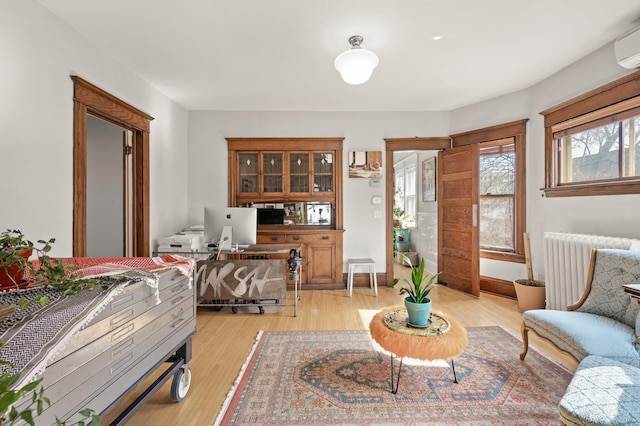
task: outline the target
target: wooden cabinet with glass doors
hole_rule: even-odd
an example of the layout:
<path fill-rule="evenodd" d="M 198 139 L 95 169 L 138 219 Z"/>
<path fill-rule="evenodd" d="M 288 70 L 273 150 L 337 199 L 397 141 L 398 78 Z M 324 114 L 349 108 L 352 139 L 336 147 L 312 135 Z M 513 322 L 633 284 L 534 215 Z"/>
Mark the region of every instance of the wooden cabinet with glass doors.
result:
<path fill-rule="evenodd" d="M 343 287 L 342 234 L 342 138 L 227 138 L 229 165 L 229 206 L 252 206 L 260 208 L 282 208 L 287 212 L 283 223 L 263 225 L 258 224 L 258 244 L 291 242 L 300 242 L 303 248 L 303 284 L 310 289 L 334 289 Z"/>

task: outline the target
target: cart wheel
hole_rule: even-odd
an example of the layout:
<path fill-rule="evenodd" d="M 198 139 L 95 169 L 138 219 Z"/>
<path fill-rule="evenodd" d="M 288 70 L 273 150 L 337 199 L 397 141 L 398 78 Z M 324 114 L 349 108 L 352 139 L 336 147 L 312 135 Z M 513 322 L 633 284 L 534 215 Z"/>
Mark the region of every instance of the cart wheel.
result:
<path fill-rule="evenodd" d="M 260 315 L 264 314 L 265 311 L 264 310 L 263 306 L 259 306 L 259 314 L 262 314 Z"/>
<path fill-rule="evenodd" d="M 185 364 L 175 373 L 172 381 L 171 390 L 171 397 L 174 402 L 178 402 L 182 401 L 188 392 L 190 387 L 191 379 L 191 372 L 188 366 Z"/>
<path fill-rule="evenodd" d="M 223 308 L 223 306 L 214 306 L 210 308 L 213 311 L 218 312 L 222 310 Z"/>
<path fill-rule="evenodd" d="M 238 307 L 234 306 L 232 308 L 232 313 L 237 314 L 238 310 Z"/>

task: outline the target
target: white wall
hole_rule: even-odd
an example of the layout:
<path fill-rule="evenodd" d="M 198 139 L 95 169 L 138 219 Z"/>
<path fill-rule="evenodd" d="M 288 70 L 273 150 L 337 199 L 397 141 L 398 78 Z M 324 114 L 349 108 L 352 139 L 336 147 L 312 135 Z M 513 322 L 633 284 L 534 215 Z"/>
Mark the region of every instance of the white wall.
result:
<path fill-rule="evenodd" d="M 77 75 L 155 117 L 151 125 L 151 238 L 174 232 L 176 227 L 187 225 L 187 111 L 164 96 L 140 78 L 103 53 L 33 0 L 0 2 L 0 106 L 0 159 L 3 177 L 0 181 L 0 228 L 20 229 L 32 240 L 56 237 L 53 256 L 67 256 L 72 254 L 73 170 L 72 124 L 73 120 L 73 85 L 69 75 Z"/>
<path fill-rule="evenodd" d="M 378 271 L 383 273 L 385 262 L 385 219 L 374 219 L 374 210 L 381 210 L 384 218 L 385 192 L 384 178 L 380 188 L 369 187 L 369 179 L 348 178 L 347 157 L 349 151 L 385 151 L 385 138 L 434 135 L 438 136 L 447 135 L 449 127 L 449 114 L 434 112 L 390 112 L 386 113 L 312 112 L 235 112 L 191 111 L 189 117 L 189 219 L 191 223 L 202 223 L 203 208 L 207 203 L 226 205 L 228 198 L 227 163 L 227 146 L 225 137 L 344 137 L 343 152 L 343 165 L 344 257 L 373 257 L 378 264 Z M 374 207 L 370 201 L 374 195 L 383 197 L 383 204 Z M 386 168 L 392 165 L 382 164 Z"/>
<path fill-rule="evenodd" d="M 640 195 L 593 196 L 577 197 L 545 198 L 540 188 L 544 188 L 544 121 L 539 112 L 619 78 L 630 72 L 616 64 L 612 42 L 586 57 L 529 89 L 451 111 L 452 134 L 520 119 L 528 118 L 527 151 L 527 229 L 530 234 L 534 274 L 537 279 L 544 280 L 543 259 L 543 232 L 548 231 L 573 232 L 600 235 L 639 238 L 638 213 L 640 206 Z M 509 280 L 526 276 L 525 265 L 493 261 L 483 259 L 481 263 L 481 274 Z"/>
<path fill-rule="evenodd" d="M 123 129 L 115 125 L 89 115 L 87 122 L 87 257 L 118 257 L 124 254 L 123 232 L 124 223 L 123 214 L 124 209 L 123 188 Z"/>

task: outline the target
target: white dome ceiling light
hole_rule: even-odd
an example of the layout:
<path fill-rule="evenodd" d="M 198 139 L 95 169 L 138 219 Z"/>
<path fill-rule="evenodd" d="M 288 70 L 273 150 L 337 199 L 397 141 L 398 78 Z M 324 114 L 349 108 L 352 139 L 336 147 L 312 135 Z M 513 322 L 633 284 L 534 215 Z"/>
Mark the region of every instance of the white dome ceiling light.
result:
<path fill-rule="evenodd" d="M 341 76 L 346 83 L 355 85 L 364 83 L 369 80 L 373 71 L 378 64 L 378 58 L 376 54 L 368 50 L 360 48 L 364 37 L 357 35 L 349 37 L 349 42 L 353 47 L 337 56 L 334 62 L 334 66 L 339 72 Z"/>

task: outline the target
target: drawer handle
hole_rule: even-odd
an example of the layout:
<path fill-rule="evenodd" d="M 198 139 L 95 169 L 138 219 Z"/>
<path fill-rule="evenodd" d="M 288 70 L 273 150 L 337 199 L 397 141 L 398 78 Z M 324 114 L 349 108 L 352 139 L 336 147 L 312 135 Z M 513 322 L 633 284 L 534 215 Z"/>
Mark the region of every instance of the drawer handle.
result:
<path fill-rule="evenodd" d="M 276 236 L 271 236 L 271 241 L 277 241 L 278 239 L 278 237 Z"/>
<path fill-rule="evenodd" d="M 185 319 L 183 318 L 179 318 L 170 325 L 171 328 L 175 328 L 178 327 L 181 323 L 185 321 Z"/>
<path fill-rule="evenodd" d="M 297 236 L 293 236 L 293 240 L 296 241 L 300 240 L 300 237 L 296 235 Z"/>
<path fill-rule="evenodd" d="M 182 291 L 186 286 L 183 284 L 180 285 L 175 287 L 171 289 L 171 292 L 174 293 Z"/>
<path fill-rule="evenodd" d="M 171 281 L 175 281 L 182 278 L 184 276 L 180 274 L 177 274 L 175 275 L 171 278 Z"/>
<path fill-rule="evenodd" d="M 328 240 L 329 238 L 329 236 L 322 236 L 323 241 L 324 240 Z"/>
<path fill-rule="evenodd" d="M 179 297 L 172 301 L 172 305 L 176 305 L 177 304 L 184 299 L 185 299 L 185 296 L 179 296 Z"/>

